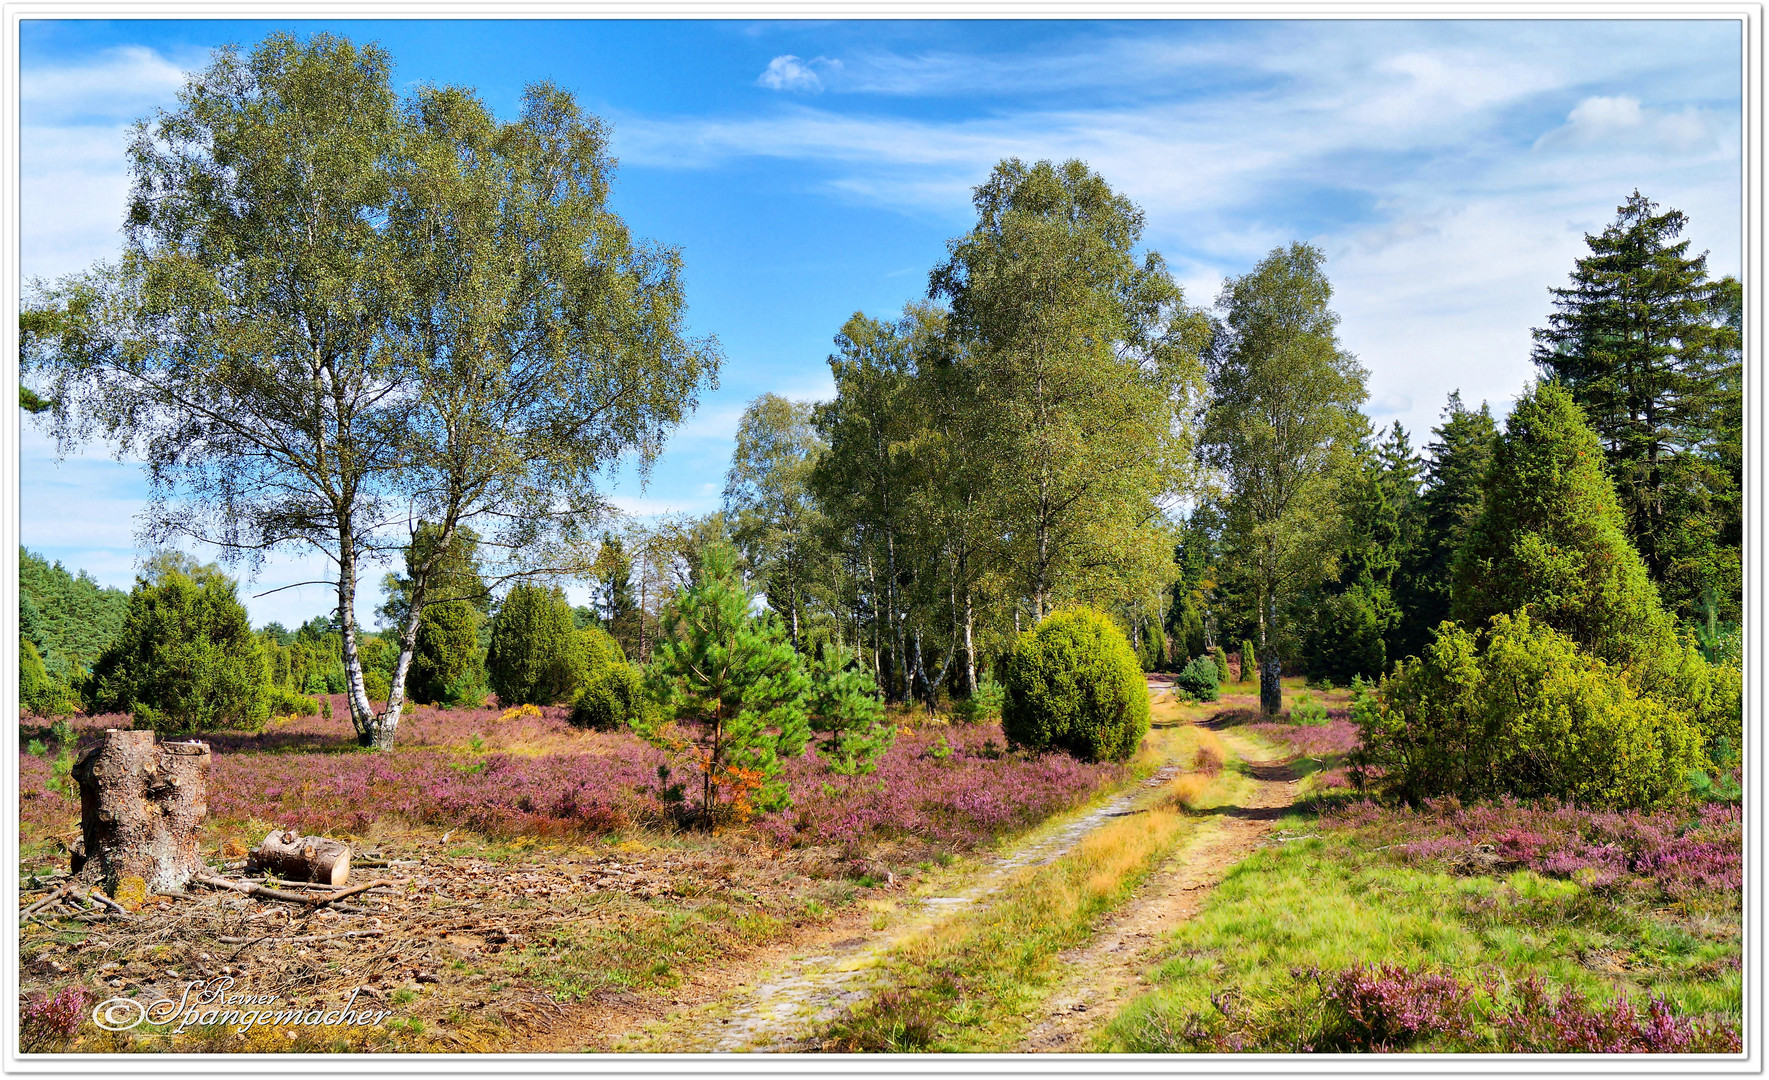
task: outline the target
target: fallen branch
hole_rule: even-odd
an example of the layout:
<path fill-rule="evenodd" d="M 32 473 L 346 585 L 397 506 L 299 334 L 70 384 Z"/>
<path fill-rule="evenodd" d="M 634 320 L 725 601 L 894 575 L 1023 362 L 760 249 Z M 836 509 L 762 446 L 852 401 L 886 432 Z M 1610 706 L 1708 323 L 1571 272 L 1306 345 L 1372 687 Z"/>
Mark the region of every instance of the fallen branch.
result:
<path fill-rule="evenodd" d="M 254 944 L 262 942 L 271 941 L 281 944 L 309 942 L 340 938 L 383 936 L 388 932 L 382 928 L 374 930 L 355 930 L 326 934 L 310 935 L 282 938 L 270 935 L 255 938 L 231 936 L 222 936 L 216 939 L 225 944 Z"/>
<path fill-rule="evenodd" d="M 197 875 L 195 879 L 204 883 L 260 897 L 314 906 L 324 906 L 379 886 L 390 886 L 408 884 L 410 879 L 379 879 L 343 890 L 321 896 L 291 892 L 210 875 Z"/>
<path fill-rule="evenodd" d="M 20 913 L 22 919 L 33 915 L 38 911 L 59 901 L 62 897 L 73 889 L 76 883 L 74 880 L 70 880 Z"/>
<path fill-rule="evenodd" d="M 130 913 L 123 906 L 97 889 L 93 889 L 88 895 L 89 898 L 123 916 L 127 917 Z"/>

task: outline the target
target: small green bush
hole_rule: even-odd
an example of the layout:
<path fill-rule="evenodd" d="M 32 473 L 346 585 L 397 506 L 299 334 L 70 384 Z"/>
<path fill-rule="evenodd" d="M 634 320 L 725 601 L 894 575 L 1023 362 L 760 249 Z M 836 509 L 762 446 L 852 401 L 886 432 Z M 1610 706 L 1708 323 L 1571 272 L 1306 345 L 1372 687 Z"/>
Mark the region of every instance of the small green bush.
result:
<path fill-rule="evenodd" d="M 130 712 L 136 726 L 167 732 L 261 728 L 269 716 L 267 655 L 237 598 L 235 582 L 211 568 L 199 568 L 195 579 L 178 570 L 169 570 L 153 581 L 138 577 L 118 637 L 96 662 L 87 686 L 95 712 Z"/>
<path fill-rule="evenodd" d="M 76 702 L 70 689 L 48 674 L 37 650 L 31 642 L 21 638 L 20 647 L 19 691 L 21 709 L 32 715 L 45 718 L 67 715 L 73 711 Z"/>
<path fill-rule="evenodd" d="M 1353 706 L 1363 748 L 1353 758 L 1355 775 L 1410 801 L 1453 795 L 1465 799 L 1498 797 L 1551 798 L 1593 808 L 1653 808 L 1687 802 L 1691 771 L 1706 768 L 1703 734 L 1695 718 L 1659 699 L 1640 695 L 1627 673 L 1582 650 L 1570 637 L 1521 613 L 1496 616 L 1482 635 L 1445 621 L 1421 658 L 1403 661 L 1375 692 Z"/>
<path fill-rule="evenodd" d="M 478 645 L 478 631 L 481 615 L 471 602 L 458 600 L 426 604 L 421 612 L 409 671 L 407 689 L 411 701 L 452 705 L 473 703 L 474 691 L 484 684 L 483 664 Z"/>
<path fill-rule="evenodd" d="M 1217 681 L 1219 685 L 1229 681 L 1229 666 L 1226 651 L 1219 645 L 1212 648 L 1210 656 L 1217 669 Z"/>
<path fill-rule="evenodd" d="M 878 760 L 894 742 L 898 729 L 887 717 L 872 670 L 855 662 L 854 653 L 832 644 L 823 650 L 823 657 L 810 663 L 809 730 L 824 738 L 815 744 L 818 753 L 829 765 L 832 771 L 844 775 L 867 775 L 875 770 Z"/>
<path fill-rule="evenodd" d="M 389 677 L 379 669 L 370 668 L 363 671 L 363 678 L 365 691 L 371 702 L 377 704 L 384 703 L 389 699 L 391 691 L 391 685 Z"/>
<path fill-rule="evenodd" d="M 1288 715 L 1289 722 L 1294 725 L 1303 726 L 1325 726 L 1329 721 L 1328 713 L 1323 702 L 1307 692 L 1303 692 L 1294 701 Z"/>
<path fill-rule="evenodd" d="M 272 687 L 269 692 L 269 712 L 272 717 L 302 717 L 319 715 L 320 710 L 320 701 L 279 687 Z"/>
<path fill-rule="evenodd" d="M 1193 701 L 1212 702 L 1219 699 L 1217 667 L 1213 659 L 1206 656 L 1199 656 L 1191 660 L 1175 677 L 1175 687 Z"/>
<path fill-rule="evenodd" d="M 1241 644 L 1241 654 L 1240 682 L 1244 683 L 1257 681 L 1257 658 L 1252 643 L 1244 639 Z"/>
<path fill-rule="evenodd" d="M 640 718 L 647 704 L 642 676 L 623 659 L 597 666 L 576 696 L 569 719 L 574 726 L 606 731 L 624 728 Z"/>
<path fill-rule="evenodd" d="M 954 718 L 964 723 L 974 723 L 999 714 L 1005 695 L 1003 686 L 986 672 L 978 681 L 976 692 L 968 698 L 961 698 L 954 702 L 952 708 Z"/>
<path fill-rule="evenodd" d="M 1002 722 L 1010 744 L 1035 750 L 1060 749 L 1086 761 L 1125 760 L 1137 749 L 1148 728 L 1149 713 L 1147 688 L 1135 655 L 1122 632 L 1106 615 L 1090 609 L 1080 608 L 1054 612 L 1034 629 L 1023 632 L 1007 660 Z"/>

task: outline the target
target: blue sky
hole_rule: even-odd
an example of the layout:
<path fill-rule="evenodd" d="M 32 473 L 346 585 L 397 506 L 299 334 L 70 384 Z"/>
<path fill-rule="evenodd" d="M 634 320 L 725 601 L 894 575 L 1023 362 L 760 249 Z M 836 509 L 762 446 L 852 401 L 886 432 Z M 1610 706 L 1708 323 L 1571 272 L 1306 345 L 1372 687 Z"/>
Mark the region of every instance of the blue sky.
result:
<path fill-rule="evenodd" d="M 1213 302 L 1225 276 L 1245 272 L 1273 246 L 1306 239 L 1325 250 L 1344 342 L 1371 371 L 1369 412 L 1380 425 L 1398 419 L 1423 443 L 1451 389 L 1503 411 L 1531 374 L 1529 328 L 1544 324 L 1549 294 L 1632 189 L 1689 213 L 1694 250 L 1708 250 L 1713 275 L 1739 272 L 1741 206 L 1741 43 L 1737 21 L 694 22 L 672 21 L 59 21 L 21 24 L 21 254 L 24 277 L 68 274 L 116 253 L 127 185 L 123 154 L 129 122 L 170 104 L 183 76 L 223 43 L 251 44 L 272 30 L 339 33 L 388 48 L 400 88 L 427 82 L 473 86 L 501 115 L 511 115 L 524 85 L 551 79 L 612 124 L 612 152 L 621 162 L 612 202 L 636 234 L 684 249 L 691 332 L 717 334 L 727 356 L 720 387 L 673 439 L 647 490 L 623 474 L 612 490 L 615 503 L 634 514 L 715 509 L 735 425 L 746 402 L 766 391 L 806 400 L 828 397 L 831 338 L 852 311 L 888 316 L 925 293 L 928 271 L 972 221 L 970 191 L 1000 158 L 1082 158 L 1146 211 L 1145 243 L 1166 256 L 1192 303 Z M 133 519 L 145 490 L 138 469 L 95 448 L 62 462 L 27 419 L 21 437 L 21 542 L 124 588 L 134 569 Z M 329 607 L 325 589 L 308 586 L 248 601 L 256 621 L 298 622 Z M 272 558 L 246 593 L 316 576 L 314 559 Z"/>

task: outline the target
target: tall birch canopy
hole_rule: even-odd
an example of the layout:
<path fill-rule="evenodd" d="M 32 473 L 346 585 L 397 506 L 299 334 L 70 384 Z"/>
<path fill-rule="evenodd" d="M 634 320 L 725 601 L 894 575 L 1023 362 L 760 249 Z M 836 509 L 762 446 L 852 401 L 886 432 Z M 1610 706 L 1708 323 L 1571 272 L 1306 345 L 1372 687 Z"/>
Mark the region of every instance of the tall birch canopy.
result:
<path fill-rule="evenodd" d="M 1261 707 L 1268 715 L 1281 709 L 1280 617 L 1284 600 L 1323 579 L 1330 569 L 1340 515 L 1336 478 L 1361 429 L 1358 408 L 1366 398 L 1366 372 L 1352 355 L 1339 347 L 1323 253 L 1307 244 L 1272 250 L 1250 273 L 1228 280 L 1216 304 L 1221 316 L 1209 366 L 1211 398 L 1201 446 L 1205 461 L 1218 471 L 1226 486 L 1228 543 L 1250 579 L 1258 610 Z"/>
<path fill-rule="evenodd" d="M 1171 562 L 1171 539 L 1162 528 L 1163 500 L 1182 491 L 1189 474 L 1192 411 L 1203 389 L 1199 348 L 1207 338 L 1207 322 L 1184 301 L 1159 253 L 1137 253 L 1145 218 L 1138 207 L 1081 162 L 1026 164 L 1009 158 L 975 191 L 976 226 L 949 244 L 950 258 L 931 275 L 930 295 L 949 300 L 952 345 L 975 374 L 977 420 L 999 470 L 994 485 L 1011 564 L 1020 568 L 1022 589 L 1040 620 L 1062 584 L 1065 600 L 1104 602 L 1106 592 L 1140 591 L 1128 581 L 1154 580 Z"/>
<path fill-rule="evenodd" d="M 634 241 L 607 203 L 612 170 L 604 126 L 551 85 L 530 87 L 515 121 L 500 122 L 469 90 L 421 88 L 402 101 L 391 88 L 392 61 L 383 50 L 331 36 L 270 36 L 246 54 L 225 49 L 180 92 L 178 108 L 138 124 L 129 159 L 134 181 L 122 259 L 32 292 L 25 306 L 35 328 L 25 358 L 55 403 L 45 418 L 64 450 L 96 437 L 146 461 L 152 494 L 142 531 L 155 543 L 182 537 L 219 545 L 230 559 L 254 564 L 273 548 L 304 547 L 322 552 L 333 567 L 352 719 L 363 745 L 392 746 L 420 615 L 451 538 L 471 524 L 495 578 L 582 569 L 601 513 L 597 475 L 629 452 L 646 467 L 670 428 L 691 411 L 721 362 L 716 340 L 686 338 L 680 253 Z M 389 700 L 371 703 L 363 683 L 354 597 L 363 564 L 411 545 L 426 522 L 428 556 L 409 566 L 411 595 Z"/>

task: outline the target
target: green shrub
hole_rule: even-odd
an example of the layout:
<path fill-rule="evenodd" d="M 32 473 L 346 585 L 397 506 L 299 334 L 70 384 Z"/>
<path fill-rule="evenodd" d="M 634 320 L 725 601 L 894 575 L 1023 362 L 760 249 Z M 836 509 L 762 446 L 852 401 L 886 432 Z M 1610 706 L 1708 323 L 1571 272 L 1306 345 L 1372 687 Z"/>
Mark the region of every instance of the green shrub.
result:
<path fill-rule="evenodd" d="M 472 603 L 462 600 L 426 604 L 421 612 L 408 675 L 407 694 L 411 701 L 454 705 L 466 703 L 472 699 L 474 690 L 484 683 L 483 667 L 478 644 L 478 629 L 481 616 Z"/>
<path fill-rule="evenodd" d="M 1301 726 L 1325 726 L 1329 721 L 1328 712 L 1323 702 L 1304 691 L 1293 702 L 1287 718 L 1291 724 Z"/>
<path fill-rule="evenodd" d="M 1175 687 L 1193 701 L 1212 702 L 1218 700 L 1219 695 L 1216 663 L 1209 656 L 1199 656 L 1191 660 L 1175 677 Z"/>
<path fill-rule="evenodd" d="M 843 775 L 868 775 L 876 768 L 877 761 L 894 742 L 898 729 L 887 717 L 872 671 L 856 662 L 852 652 L 832 644 L 810 666 L 810 731 L 825 738 L 815 748 L 833 771 Z"/>
<path fill-rule="evenodd" d="M 384 703 L 388 701 L 391 693 L 391 681 L 387 674 L 377 668 L 366 668 L 363 672 L 363 677 L 365 692 L 372 703 Z"/>
<path fill-rule="evenodd" d="M 577 629 L 573 611 L 562 590 L 523 584 L 514 586 L 499 606 L 492 623 L 487 665 L 490 686 L 505 707 L 525 704 L 548 705 L 570 696 L 582 685 L 587 669 L 582 635 Z"/>
<path fill-rule="evenodd" d="M 962 723 L 974 723 L 999 714 L 1005 695 L 1004 687 L 986 672 L 978 681 L 976 692 L 969 697 L 959 699 L 952 704 L 953 716 Z"/>
<path fill-rule="evenodd" d="M 320 710 L 320 702 L 310 697 L 298 694 L 280 687 L 272 687 L 269 692 L 269 715 L 273 717 L 302 717 L 319 715 Z"/>
<path fill-rule="evenodd" d="M 1108 617 L 1096 611 L 1082 608 L 1054 612 L 1036 627 L 1021 634 L 1007 661 L 1002 723 L 1010 744 L 1035 750 L 1060 749 L 1087 761 L 1126 760 L 1137 748 L 1148 729 L 1149 711 L 1146 685 L 1135 656 L 1122 632 Z"/>
<path fill-rule="evenodd" d="M 94 665 L 89 687 L 94 712 L 130 712 L 137 726 L 173 731 L 261 728 L 269 716 L 268 669 L 264 650 L 236 596 L 235 583 L 213 569 L 203 569 L 196 580 L 177 570 L 168 570 L 154 583 L 138 578 L 119 635 Z"/>
<path fill-rule="evenodd" d="M 48 674 L 37 650 L 31 642 L 20 637 L 20 650 L 19 693 L 21 709 L 32 715 L 45 718 L 67 715 L 72 712 L 77 703 L 71 690 Z"/>
<path fill-rule="evenodd" d="M 1226 652 L 1219 644 L 1211 650 L 1210 656 L 1216 667 L 1217 673 L 1217 681 L 1219 685 L 1229 681 L 1229 666 Z"/>
<path fill-rule="evenodd" d="M 1257 681 L 1257 658 L 1252 643 L 1244 639 L 1241 644 L 1241 656 L 1240 682 L 1244 683 Z"/>
<path fill-rule="evenodd" d="M 1353 706 L 1363 746 L 1352 759 L 1356 775 L 1412 802 L 1437 796 L 1552 798 L 1594 808 L 1650 808 L 1686 802 L 1690 771 L 1705 767 L 1702 733 L 1692 717 L 1658 699 L 1641 695 L 1625 672 L 1582 650 L 1571 638 L 1526 615 L 1494 616 L 1490 629 L 1480 635 L 1445 621 L 1423 657 L 1402 662 L 1375 692 Z"/>
<path fill-rule="evenodd" d="M 647 704 L 642 676 L 623 659 L 594 668 L 575 698 L 569 720 L 575 726 L 605 731 L 621 729 L 641 719 Z"/>

